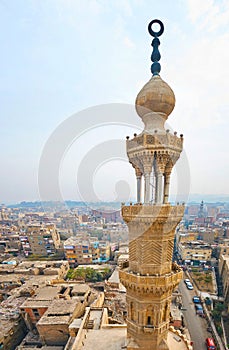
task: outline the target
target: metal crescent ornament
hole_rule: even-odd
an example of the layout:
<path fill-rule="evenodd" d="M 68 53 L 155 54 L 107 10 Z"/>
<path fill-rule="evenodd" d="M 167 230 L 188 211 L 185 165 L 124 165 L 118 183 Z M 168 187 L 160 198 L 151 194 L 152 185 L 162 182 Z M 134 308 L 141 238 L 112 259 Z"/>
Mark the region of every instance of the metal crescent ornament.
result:
<path fill-rule="evenodd" d="M 164 31 L 164 27 L 163 23 L 159 20 L 157 19 L 155 19 L 151 21 L 148 26 L 148 30 L 150 35 L 156 38 L 157 37 L 161 36 L 162 35 Z M 153 31 L 152 26 L 155 22 L 156 23 L 160 25 L 160 30 L 157 32 Z"/>

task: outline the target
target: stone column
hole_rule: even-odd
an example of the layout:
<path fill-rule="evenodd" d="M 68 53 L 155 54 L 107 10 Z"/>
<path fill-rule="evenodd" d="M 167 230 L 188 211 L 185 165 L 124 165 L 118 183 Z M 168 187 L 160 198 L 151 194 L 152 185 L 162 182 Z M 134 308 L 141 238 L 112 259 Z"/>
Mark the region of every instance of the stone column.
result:
<path fill-rule="evenodd" d="M 155 170 L 154 175 L 155 182 L 154 195 L 154 203 L 157 203 L 157 185 L 158 187 L 157 182 L 158 184 L 157 178 L 157 174 Z"/>
<path fill-rule="evenodd" d="M 148 172 L 144 174 L 145 182 L 145 190 L 144 203 L 149 203 L 150 201 L 150 173 Z"/>
<path fill-rule="evenodd" d="M 138 175 L 136 176 L 137 180 L 137 203 L 140 203 L 141 201 L 141 195 L 142 179 L 142 175 Z"/>
<path fill-rule="evenodd" d="M 168 203 L 169 193 L 170 177 L 171 174 L 169 173 L 165 173 L 164 176 L 164 191 L 163 202 L 164 204 Z"/>
<path fill-rule="evenodd" d="M 163 174 L 161 172 L 157 172 L 156 175 L 156 204 L 161 204 L 162 202 L 162 194 L 163 178 Z"/>

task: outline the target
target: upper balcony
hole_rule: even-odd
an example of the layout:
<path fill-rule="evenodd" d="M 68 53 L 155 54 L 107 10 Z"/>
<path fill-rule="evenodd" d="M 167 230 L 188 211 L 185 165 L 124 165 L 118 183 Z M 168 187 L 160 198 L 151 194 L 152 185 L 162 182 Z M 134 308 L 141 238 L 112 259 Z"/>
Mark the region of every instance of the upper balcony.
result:
<path fill-rule="evenodd" d="M 139 217 L 140 220 L 145 219 L 146 221 L 150 220 L 154 220 L 167 221 L 169 217 L 169 221 L 180 221 L 183 216 L 185 208 L 185 204 L 180 204 L 173 206 L 169 204 L 163 204 L 159 205 L 155 204 L 144 204 L 138 203 L 133 205 L 132 204 L 128 205 L 123 204 L 121 209 L 122 211 L 122 216 L 127 223 L 133 221 L 137 221 Z"/>
<path fill-rule="evenodd" d="M 164 134 L 159 134 L 155 132 L 155 135 L 143 133 L 139 135 L 136 135 L 133 140 L 132 138 L 131 140 L 127 139 L 127 152 L 138 150 L 142 148 L 147 149 L 153 149 L 158 150 L 162 149 L 174 150 L 180 152 L 182 151 L 183 143 L 183 135 L 179 135 L 181 136 L 179 138 L 176 133 L 172 134 L 168 132 Z"/>

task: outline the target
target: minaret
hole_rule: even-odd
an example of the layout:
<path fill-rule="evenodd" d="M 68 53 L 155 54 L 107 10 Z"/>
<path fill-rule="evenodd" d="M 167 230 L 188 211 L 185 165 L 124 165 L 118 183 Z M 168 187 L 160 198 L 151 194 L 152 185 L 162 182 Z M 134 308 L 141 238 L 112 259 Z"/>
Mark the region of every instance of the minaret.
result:
<path fill-rule="evenodd" d="M 198 214 L 198 218 L 202 218 L 205 217 L 204 208 L 204 203 L 202 199 L 199 209 Z"/>
<path fill-rule="evenodd" d="M 128 158 L 135 171 L 137 183 L 137 204 L 122 205 L 122 215 L 129 228 L 129 267 L 120 271 L 120 278 L 127 291 L 127 306 L 128 310 L 127 323 L 127 349 L 155 350 L 168 349 L 167 339 L 170 315 L 170 307 L 172 292 L 178 285 L 182 277 L 182 271 L 179 266 L 172 262 L 175 228 L 182 218 L 184 210 L 184 205 L 177 205 L 173 206 L 168 202 L 169 194 L 170 176 L 173 168 L 181 153 L 183 145 L 183 135 L 177 136 L 164 128 L 164 124 L 170 114 L 173 110 L 175 105 L 175 96 L 168 84 L 160 78 L 160 54 L 158 49 L 160 42 L 158 38 L 164 31 L 164 26 L 160 20 L 152 20 L 148 27 L 149 32 L 154 38 L 152 42 L 153 50 L 151 58 L 153 63 L 151 67 L 152 77 L 139 93 L 136 99 L 136 110 L 145 126 L 141 134 L 135 135 L 133 139 L 127 138 L 126 146 Z M 156 22 L 161 26 L 158 32 L 153 31 L 151 26 Z"/>

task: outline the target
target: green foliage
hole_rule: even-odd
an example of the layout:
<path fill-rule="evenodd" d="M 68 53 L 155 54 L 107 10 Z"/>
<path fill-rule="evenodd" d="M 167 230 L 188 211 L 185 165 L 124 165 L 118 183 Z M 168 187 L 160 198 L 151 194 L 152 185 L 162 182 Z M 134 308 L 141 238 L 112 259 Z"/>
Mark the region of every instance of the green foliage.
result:
<path fill-rule="evenodd" d="M 81 266 L 80 268 L 74 269 L 69 269 L 69 270 L 66 277 L 68 279 L 83 279 L 87 282 L 99 282 L 104 280 L 105 279 L 109 278 L 111 272 L 109 268 L 105 268 L 103 272 L 99 272 L 94 269 L 90 267 L 82 268 Z"/>
<path fill-rule="evenodd" d="M 110 268 L 106 267 L 103 271 L 103 275 L 104 279 L 108 279 L 111 275 L 112 270 L 111 272 Z"/>
<path fill-rule="evenodd" d="M 223 331 L 221 326 L 219 324 L 216 328 L 219 335 L 220 337 L 223 333 Z"/>
<path fill-rule="evenodd" d="M 204 279 L 204 280 L 207 285 L 212 282 L 212 276 L 210 275 L 206 275 Z"/>
<path fill-rule="evenodd" d="M 195 271 L 197 272 L 194 272 L 195 276 L 198 276 L 196 277 L 201 276 L 201 273 L 199 271 Z"/>
<path fill-rule="evenodd" d="M 216 325 L 217 331 L 219 335 L 222 335 L 223 331 L 222 332 L 221 321 L 222 312 L 226 309 L 226 305 L 222 303 L 218 302 L 216 302 L 213 310 L 212 313 L 213 318 Z"/>
<path fill-rule="evenodd" d="M 26 258 L 27 260 L 32 261 L 50 261 L 63 259 L 63 253 L 54 253 L 56 254 L 49 255 L 45 255 L 31 254 L 27 257 Z"/>
<path fill-rule="evenodd" d="M 218 302 L 218 303 L 215 304 L 215 310 L 219 311 L 217 312 L 222 312 L 226 309 L 226 305 L 223 303 Z"/>
<path fill-rule="evenodd" d="M 212 315 L 215 322 L 220 322 L 221 318 L 221 313 L 215 309 L 212 311 Z"/>

